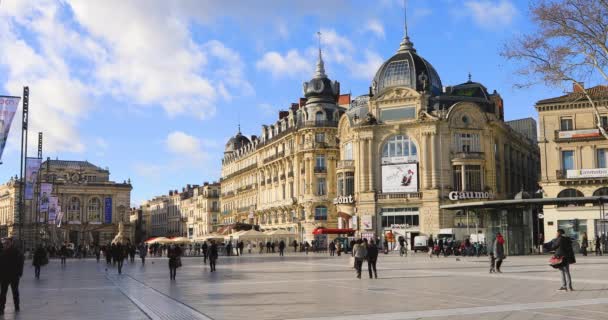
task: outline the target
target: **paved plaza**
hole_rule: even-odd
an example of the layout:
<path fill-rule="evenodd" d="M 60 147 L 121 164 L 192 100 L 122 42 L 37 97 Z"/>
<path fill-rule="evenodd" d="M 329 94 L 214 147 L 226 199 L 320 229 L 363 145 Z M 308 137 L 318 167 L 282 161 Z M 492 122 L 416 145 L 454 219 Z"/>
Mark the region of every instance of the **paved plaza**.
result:
<path fill-rule="evenodd" d="M 26 261 L 26 270 L 21 282 L 22 312 L 14 314 L 10 292 L 4 319 L 284 319 L 532 319 L 608 319 L 608 257 L 578 257 L 579 261 L 572 269 L 574 292 L 559 292 L 561 274 L 547 265 L 548 256 L 508 257 L 503 266 L 503 274 L 489 274 L 486 258 L 429 258 L 423 254 L 402 258 L 397 255 L 381 255 L 379 259 L 379 280 L 368 279 L 366 266 L 363 279 L 356 279 L 348 256 L 330 257 L 321 254 L 276 256 L 251 254 L 241 257 L 220 257 L 217 273 L 210 273 L 199 258 L 184 258 L 175 282 L 170 281 L 166 258 L 149 258 L 145 266 L 126 263 L 121 276 L 113 266 L 107 269 L 104 261 L 97 263 L 93 260 L 68 260 L 67 266 L 62 268 L 57 260 L 43 268 L 41 280 L 35 280 L 31 261 Z"/>

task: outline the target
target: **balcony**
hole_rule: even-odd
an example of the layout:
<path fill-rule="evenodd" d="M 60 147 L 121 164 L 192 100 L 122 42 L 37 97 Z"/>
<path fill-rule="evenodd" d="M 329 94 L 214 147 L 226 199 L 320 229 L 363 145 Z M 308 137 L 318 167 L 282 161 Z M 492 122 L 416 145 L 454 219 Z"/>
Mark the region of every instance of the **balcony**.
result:
<path fill-rule="evenodd" d="M 479 160 L 483 160 L 484 158 L 484 153 L 482 152 L 452 152 L 452 160 L 465 160 L 470 159 Z"/>
<path fill-rule="evenodd" d="M 314 169 L 314 173 L 327 173 L 327 168 L 325 167 L 315 167 Z"/>
<path fill-rule="evenodd" d="M 298 123 L 298 127 L 306 128 L 309 127 L 337 127 L 338 123 L 338 121 L 334 121 L 325 120 L 321 121 L 303 121 Z"/>
<path fill-rule="evenodd" d="M 275 154 L 268 157 L 263 160 L 264 165 L 265 164 L 284 157 L 285 153 L 284 151 L 280 151 Z"/>
<path fill-rule="evenodd" d="M 377 200 L 382 200 L 401 199 L 421 199 L 422 197 L 422 193 L 420 192 L 414 192 L 410 193 L 378 193 L 376 196 Z"/>
<path fill-rule="evenodd" d="M 590 129 L 568 130 L 555 130 L 555 142 L 568 141 L 586 141 L 593 140 L 604 139 L 599 129 L 595 128 L 588 128 Z"/>
<path fill-rule="evenodd" d="M 337 169 L 354 169 L 354 160 L 339 160 L 337 164 Z"/>

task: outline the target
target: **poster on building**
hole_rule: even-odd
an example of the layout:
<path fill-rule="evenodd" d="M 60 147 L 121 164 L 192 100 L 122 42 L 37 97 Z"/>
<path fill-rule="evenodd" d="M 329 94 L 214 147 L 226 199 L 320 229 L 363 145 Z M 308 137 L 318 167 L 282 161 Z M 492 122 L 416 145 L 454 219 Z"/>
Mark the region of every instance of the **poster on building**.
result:
<path fill-rule="evenodd" d="M 49 197 L 47 206 L 48 212 L 48 220 L 51 221 L 55 221 L 57 217 L 58 198 L 56 197 Z"/>
<path fill-rule="evenodd" d="M 40 195 L 39 199 L 40 207 L 40 212 L 47 212 L 49 207 L 49 200 L 52 193 L 52 184 L 48 183 L 41 183 L 40 188 Z"/>
<path fill-rule="evenodd" d="M 417 163 L 404 163 L 402 164 L 390 164 L 382 166 L 382 193 L 399 193 L 418 192 L 418 170 Z"/>
<path fill-rule="evenodd" d="M 314 236 L 315 240 L 315 245 L 314 243 L 315 248 L 320 249 L 324 249 L 328 248 L 328 235 L 326 234 L 319 234 L 321 235 L 316 235 Z"/>
<path fill-rule="evenodd" d="M 361 224 L 363 229 L 366 230 L 372 230 L 373 228 L 372 216 L 370 215 L 363 215 L 361 218 Z"/>
<path fill-rule="evenodd" d="M 3 151 L 6 144 L 11 125 L 13 119 L 17 109 L 20 101 L 20 97 L 0 96 L 0 162 L 1 162 Z"/>
<path fill-rule="evenodd" d="M 104 214 L 105 212 L 104 219 L 104 223 L 109 224 L 113 223 L 112 222 L 112 198 L 110 197 L 106 197 L 104 201 L 104 207 L 105 209 Z"/>
<path fill-rule="evenodd" d="M 49 221 L 49 223 L 56 223 L 57 225 L 57 227 L 61 227 L 62 220 L 63 216 L 63 212 L 61 206 L 58 206 L 57 209 L 57 216 L 55 220 L 56 221 L 51 222 L 50 218 Z"/>
<path fill-rule="evenodd" d="M 25 200 L 32 200 L 33 198 L 34 190 L 38 176 L 39 171 L 41 163 L 41 159 L 37 158 L 29 158 L 29 156 L 26 160 L 26 165 L 25 190 L 24 194 L 25 196 Z"/>
<path fill-rule="evenodd" d="M 354 215 L 353 215 L 351 219 L 351 228 L 357 230 L 358 230 L 358 216 Z"/>

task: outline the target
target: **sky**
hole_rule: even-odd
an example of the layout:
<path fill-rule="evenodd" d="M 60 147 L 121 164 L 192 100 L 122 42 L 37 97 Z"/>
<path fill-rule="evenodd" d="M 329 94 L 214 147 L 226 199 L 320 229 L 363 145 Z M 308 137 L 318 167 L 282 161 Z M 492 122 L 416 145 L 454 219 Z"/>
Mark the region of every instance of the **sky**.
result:
<path fill-rule="evenodd" d="M 321 43 L 328 76 L 340 82 L 342 93 L 366 94 L 378 67 L 395 53 L 404 34 L 403 0 L 356 1 L 352 0 L 263 0 L 257 1 L 215 0 L 103 0 L 0 0 L 0 95 L 20 96 L 25 85 L 30 87 L 30 155 L 37 152 L 37 131 L 44 134 L 43 158 L 87 161 L 110 170 L 113 181 L 132 180 L 132 205 L 187 185 L 219 180 L 224 145 L 237 131 L 238 123 L 244 135 L 260 135 L 261 125 L 276 122 L 278 113 L 303 96 L 301 83 L 312 78 L 318 45 L 317 32 L 321 31 Z M 529 17 L 527 0 L 408 0 L 407 21 L 410 37 L 419 54 L 430 62 L 438 72 L 444 86 L 465 83 L 470 72 L 473 80 L 484 84 L 490 91 L 497 90 L 504 99 L 506 120 L 536 116 L 534 102 L 563 94 L 565 88 L 549 88 L 542 85 L 521 89 L 514 86 L 523 81 L 515 75 L 516 66 L 498 55 L 504 44 L 518 35 L 535 31 Z M 19 173 L 20 130 L 17 119 L 13 124 L 0 169 L 0 182 Z"/>

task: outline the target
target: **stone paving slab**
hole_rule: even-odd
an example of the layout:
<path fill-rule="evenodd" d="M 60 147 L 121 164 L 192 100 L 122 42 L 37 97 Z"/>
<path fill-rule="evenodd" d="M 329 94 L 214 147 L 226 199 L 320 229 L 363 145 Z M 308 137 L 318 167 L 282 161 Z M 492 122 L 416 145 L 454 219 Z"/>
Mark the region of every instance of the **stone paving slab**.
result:
<path fill-rule="evenodd" d="M 118 276 L 115 267 L 89 260 L 68 260 L 68 265 L 62 268 L 56 260 L 43 268 L 41 280 L 34 279 L 32 266 L 27 265 L 21 284 L 22 310 L 18 315 L 13 312 L 10 294 L 4 319 L 286 319 L 442 319 L 582 319 L 587 320 L 608 319 L 608 257 L 577 257 L 578 263 L 571 267 L 575 292 L 558 292 L 561 274 L 547 265 L 548 256 L 508 257 L 503 267 L 504 274 L 488 274 L 488 261 L 484 258 L 429 258 L 425 255 L 402 258 L 397 255 L 381 255 L 378 265 L 379 279 L 368 279 L 365 265 L 362 279 L 356 279 L 348 256 L 332 257 L 322 254 L 292 254 L 285 256 L 252 254 L 239 257 L 220 257 L 217 272 L 211 274 L 200 258 L 183 258 L 183 267 L 178 269 L 177 280 L 170 281 L 166 258 L 148 258 L 146 265 L 125 263 L 122 275 Z"/>

